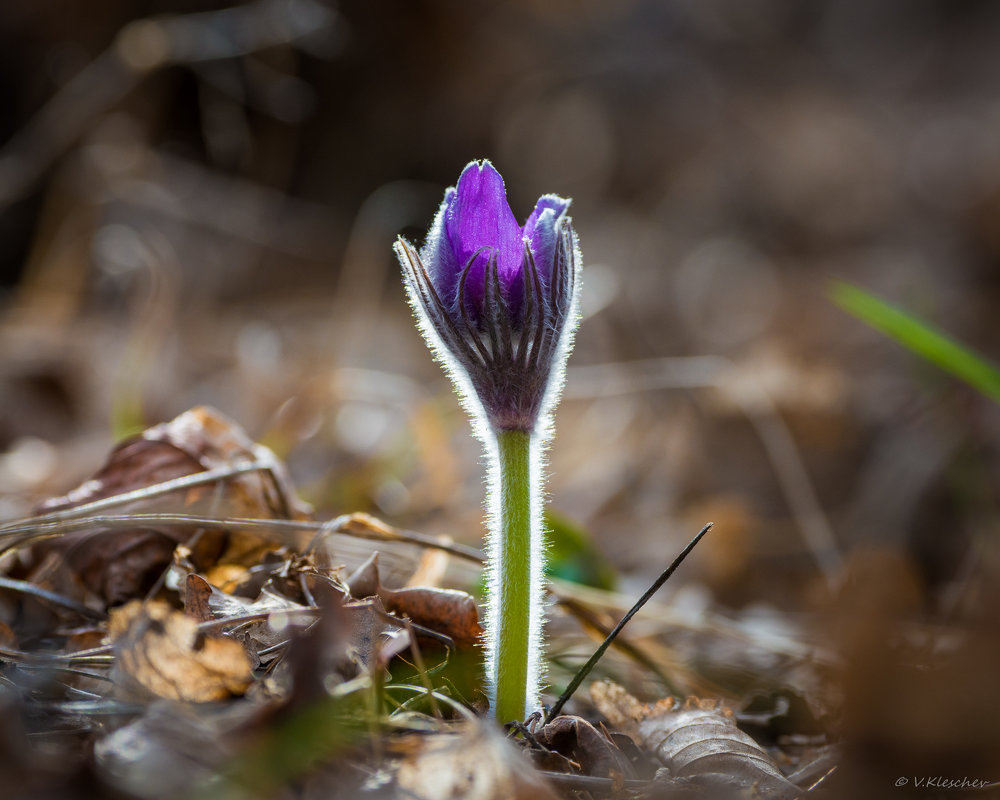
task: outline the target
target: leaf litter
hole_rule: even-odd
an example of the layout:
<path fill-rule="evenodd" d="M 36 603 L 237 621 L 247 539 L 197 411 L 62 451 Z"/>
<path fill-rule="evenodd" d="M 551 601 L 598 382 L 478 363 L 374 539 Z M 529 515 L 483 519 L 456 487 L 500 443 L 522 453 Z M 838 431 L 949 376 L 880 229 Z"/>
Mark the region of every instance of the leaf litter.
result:
<path fill-rule="evenodd" d="M 717 796 L 794 798 L 809 789 L 788 779 L 793 767 L 813 764 L 811 783 L 836 764 L 835 752 L 821 732 L 813 749 L 799 748 L 798 765 L 772 741 L 767 749 L 739 727 L 740 716 L 719 700 L 661 698 L 646 705 L 616 683 L 598 680 L 575 712 L 510 724 L 507 738 L 483 720 L 479 610 L 472 594 L 438 585 L 450 561 L 477 564 L 478 553 L 442 538 L 401 530 L 362 513 L 318 523 L 296 493 L 282 463 L 218 411 L 201 406 L 116 446 L 104 466 L 78 489 L 40 504 L 36 516 L 0 525 L 6 556 L 0 594 L 0 699 L 10 722 L 0 748 L 0 759 L 21 758 L 33 768 L 10 771 L 9 797 L 28 797 L 41 780 L 50 792 L 66 793 L 85 776 L 97 796 L 146 798 L 205 797 L 349 797 L 488 798 Z M 600 667 L 613 674 L 625 664 L 658 678 L 641 637 L 622 636 Z M 555 596 L 577 617 L 594 619 L 607 611 L 561 582 Z M 565 613 L 554 617 L 553 652 L 575 635 L 560 632 L 573 618 Z M 765 734 L 779 715 L 758 712 L 745 717 Z"/>

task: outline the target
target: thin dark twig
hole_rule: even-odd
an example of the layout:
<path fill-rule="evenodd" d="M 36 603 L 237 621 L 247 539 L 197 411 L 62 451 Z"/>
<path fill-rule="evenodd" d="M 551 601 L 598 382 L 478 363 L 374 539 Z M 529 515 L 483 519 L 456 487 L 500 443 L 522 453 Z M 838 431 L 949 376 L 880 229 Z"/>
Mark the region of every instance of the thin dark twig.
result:
<path fill-rule="evenodd" d="M 103 699 L 98 701 L 71 701 L 53 702 L 37 701 L 32 704 L 33 710 L 74 715 L 109 715 L 114 716 L 139 715 L 147 712 L 148 708 L 144 705 Z"/>
<path fill-rule="evenodd" d="M 21 538 L 14 541 L 16 545 L 57 537 L 73 531 L 88 528 L 117 529 L 149 526 L 194 526 L 230 531 L 253 530 L 272 535 L 316 532 L 318 537 L 328 534 L 337 534 L 366 540 L 400 542 L 441 550 L 474 563 L 482 563 L 483 557 L 477 549 L 454 542 L 441 541 L 432 536 L 383 524 L 377 527 L 367 524 L 364 518 L 353 514 L 343 515 L 327 522 L 296 520 L 238 518 L 215 518 L 202 515 L 180 514 L 123 514 L 119 515 L 101 515 L 54 521 L 27 522 L 16 528 L 0 528 L 0 541 L 9 534 L 18 534 Z M 306 555 L 317 545 L 315 539 L 305 551 Z M 6 545 L 3 550 L 11 549 L 11 545 Z"/>
<path fill-rule="evenodd" d="M 233 626 L 232 632 L 253 623 L 268 621 L 274 615 L 284 614 L 290 617 L 295 616 L 318 616 L 322 613 L 321 609 L 302 606 L 282 609 L 274 609 L 266 611 L 241 614 L 209 620 L 198 623 L 198 631 L 203 632 Z"/>
<path fill-rule="evenodd" d="M 652 672 L 669 691 L 674 694 L 679 694 L 676 687 L 664 670 L 647 654 L 638 646 L 623 638 L 614 642 L 617 648 L 644 668 Z M 558 604 L 566 610 L 585 626 L 591 627 L 601 636 L 609 635 L 608 627 L 600 621 L 596 615 L 578 601 L 570 598 L 559 598 Z"/>
<path fill-rule="evenodd" d="M 259 658 L 266 656 L 288 647 L 291 643 L 291 640 L 283 640 L 275 644 L 257 651 L 256 655 Z"/>
<path fill-rule="evenodd" d="M 113 679 L 107 675 L 97 673 L 70 667 L 63 666 L 52 663 L 42 663 L 18 662 L 18 669 L 31 671 L 32 670 L 44 672 L 56 671 L 96 680 L 114 683 Z"/>
<path fill-rule="evenodd" d="M 104 666 L 113 664 L 110 645 L 108 645 L 70 653 L 34 653 L 0 646 L 0 659 L 17 663 L 30 663 L 42 665 L 50 664 L 54 662 L 91 665 L 96 666 Z"/>
<path fill-rule="evenodd" d="M 107 618 L 105 614 L 67 597 L 45 589 L 29 582 L 0 576 L 0 589 L 7 590 L 35 597 L 50 604 L 73 611 L 86 618 L 95 621 L 101 621 Z"/>
<path fill-rule="evenodd" d="M 269 471 L 272 465 L 261 460 L 208 470 L 168 480 L 160 483 L 113 495 L 82 504 L 23 518 L 7 521 L 0 524 L 0 536 L 5 537 L 35 529 L 41 524 L 78 518 L 108 508 L 122 505 L 135 501 L 140 501 L 176 491 L 240 476 L 246 473 L 258 471 Z"/>
<path fill-rule="evenodd" d="M 544 724 L 551 722 L 559 713 L 565 704 L 569 700 L 613 642 L 624 627 L 632 618 L 651 598 L 673 574 L 702 538 L 715 524 L 709 521 L 688 544 L 661 575 L 656 580 L 629 611 L 624 616 L 587 661 L 577 672 L 570 684 L 549 711 Z"/>
<path fill-rule="evenodd" d="M 397 625 L 401 628 L 408 628 L 419 635 L 437 642 L 444 645 L 449 653 L 454 652 L 456 650 L 454 640 L 450 636 L 431 629 L 412 621 L 380 609 L 376 605 L 373 609 L 376 616 L 386 622 Z"/>
<path fill-rule="evenodd" d="M 505 724 L 505 728 L 508 732 L 508 738 L 510 738 L 515 734 L 519 734 L 531 745 L 537 749 L 544 752 L 551 752 L 550 748 L 545 747 L 538 741 L 533 732 L 527 724 L 515 720 Z"/>

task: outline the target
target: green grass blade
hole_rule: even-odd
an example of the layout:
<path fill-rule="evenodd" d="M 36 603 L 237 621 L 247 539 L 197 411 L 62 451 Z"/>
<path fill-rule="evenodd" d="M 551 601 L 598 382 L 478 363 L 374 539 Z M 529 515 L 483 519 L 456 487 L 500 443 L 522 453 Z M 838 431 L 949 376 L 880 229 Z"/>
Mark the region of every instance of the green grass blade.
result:
<path fill-rule="evenodd" d="M 855 317 L 891 338 L 911 351 L 968 384 L 1000 404 L 1000 369 L 955 340 L 908 313 L 851 284 L 837 281 L 833 283 L 830 290 L 831 300 L 841 308 Z"/>

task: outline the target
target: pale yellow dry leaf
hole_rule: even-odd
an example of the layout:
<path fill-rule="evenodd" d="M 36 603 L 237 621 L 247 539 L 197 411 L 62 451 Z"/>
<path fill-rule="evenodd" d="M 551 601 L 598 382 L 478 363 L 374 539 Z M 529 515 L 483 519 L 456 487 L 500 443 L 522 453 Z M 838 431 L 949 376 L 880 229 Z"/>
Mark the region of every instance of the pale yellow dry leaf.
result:
<path fill-rule="evenodd" d="M 446 551 L 427 548 L 421 555 L 416 569 L 405 584 L 409 587 L 439 587 L 448 567 L 449 557 Z"/>
<path fill-rule="evenodd" d="M 422 800 L 555 800 L 555 796 L 521 754 L 499 734 L 479 723 L 467 723 L 458 731 L 420 737 L 415 750 L 400 765 L 396 777 L 398 785 L 407 795 Z"/>
<path fill-rule="evenodd" d="M 222 591 L 230 593 L 243 583 L 247 581 L 251 574 L 246 567 L 235 564 L 219 564 L 206 571 L 205 578 L 208 582 Z"/>
<path fill-rule="evenodd" d="M 163 603 L 134 601 L 110 612 L 109 633 L 116 656 L 116 668 L 124 683 L 132 688 L 140 688 L 160 697 L 189 702 L 210 702 L 242 694 L 252 682 L 251 663 L 243 646 L 234 640 L 200 633 L 197 621 Z"/>
<path fill-rule="evenodd" d="M 638 736 L 638 724 L 643 718 L 647 707 L 629 693 L 620 685 L 611 681 L 597 681 L 592 684 L 590 688 L 591 699 L 600 712 L 607 718 L 613 728 L 628 735 L 635 740 Z"/>

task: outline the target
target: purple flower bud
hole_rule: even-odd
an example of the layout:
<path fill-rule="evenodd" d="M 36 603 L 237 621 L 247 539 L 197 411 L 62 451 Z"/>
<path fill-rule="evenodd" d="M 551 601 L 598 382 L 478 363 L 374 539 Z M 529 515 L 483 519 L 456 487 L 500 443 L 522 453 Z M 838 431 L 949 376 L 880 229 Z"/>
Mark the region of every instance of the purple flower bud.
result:
<path fill-rule="evenodd" d="M 575 323 L 578 259 L 575 234 L 567 213 L 570 201 L 552 194 L 541 197 L 522 228 L 507 203 L 503 180 L 489 161 L 471 162 L 463 172 L 456 187 L 448 189 L 421 252 L 400 237 L 396 245 L 411 302 L 426 338 L 459 385 L 479 401 L 491 427 L 532 431 L 550 402 L 550 388 L 559 384 Z"/>

